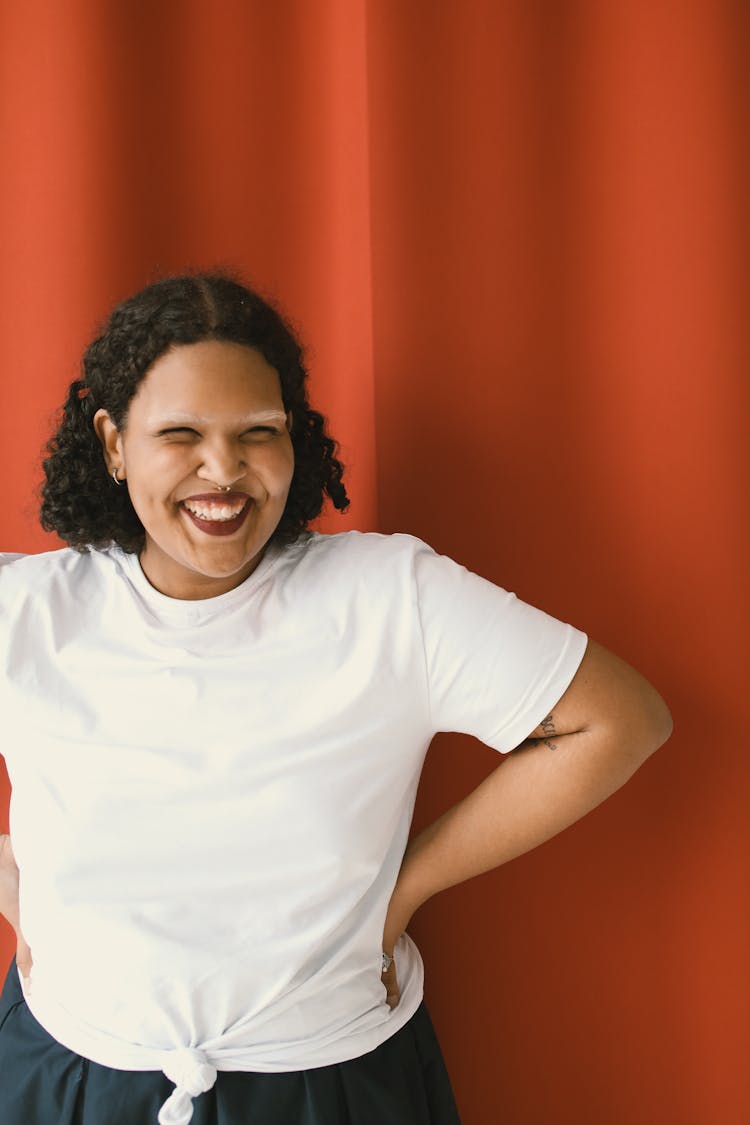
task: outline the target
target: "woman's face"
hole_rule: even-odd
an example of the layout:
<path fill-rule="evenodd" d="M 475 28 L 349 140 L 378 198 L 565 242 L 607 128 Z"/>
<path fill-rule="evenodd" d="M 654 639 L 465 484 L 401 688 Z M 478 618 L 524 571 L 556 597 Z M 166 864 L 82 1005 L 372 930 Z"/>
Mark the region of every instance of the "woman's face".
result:
<path fill-rule="evenodd" d="M 159 358 L 148 371 L 131 402 L 125 427 L 119 432 L 105 411 L 98 411 L 93 422 L 103 446 L 108 469 L 122 479 L 146 533 L 140 564 L 152 585 L 166 595 L 186 600 L 216 596 L 237 586 L 254 570 L 284 511 L 295 463 L 277 372 L 254 349 L 227 342 L 207 341 L 175 348 Z"/>

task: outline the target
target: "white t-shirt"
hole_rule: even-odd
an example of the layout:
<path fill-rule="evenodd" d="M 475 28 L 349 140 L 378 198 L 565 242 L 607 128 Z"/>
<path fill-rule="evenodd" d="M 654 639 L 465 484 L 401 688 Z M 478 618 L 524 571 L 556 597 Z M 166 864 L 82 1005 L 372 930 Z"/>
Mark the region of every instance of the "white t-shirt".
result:
<path fill-rule="evenodd" d="M 419 775 L 430 740 L 436 731 L 466 731 L 504 753 L 522 741 L 563 695 L 582 658 L 586 637 L 438 554 L 414 537 L 351 533 L 310 536 L 285 549 L 270 548 L 252 576 L 227 594 L 200 601 L 173 600 L 149 586 L 136 556 L 114 549 L 81 554 L 69 549 L 33 556 L 0 556 L 0 706 L 3 750 L 12 782 L 11 833 L 21 875 L 21 924 L 35 961 L 27 999 L 38 1021 L 65 1046 L 103 1065 L 130 1070 L 164 1069 L 181 1088 L 201 1087 L 194 1068 L 282 1071 L 321 1066 L 361 1055 L 387 1039 L 414 1013 L 422 997 L 422 962 L 412 940 L 403 936 L 395 951 L 402 1003 L 391 1011 L 381 981 L 381 942 L 385 915 L 407 840 Z"/>

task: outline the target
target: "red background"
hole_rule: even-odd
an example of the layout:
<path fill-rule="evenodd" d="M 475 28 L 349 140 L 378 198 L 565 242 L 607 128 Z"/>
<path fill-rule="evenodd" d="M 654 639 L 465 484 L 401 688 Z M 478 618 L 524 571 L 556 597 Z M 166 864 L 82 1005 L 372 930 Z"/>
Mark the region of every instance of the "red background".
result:
<path fill-rule="evenodd" d="M 675 735 L 622 792 L 554 842 L 425 906 L 412 927 L 427 961 L 427 993 L 466 1125 L 745 1125 L 750 1118 L 747 1060 L 750 1049 L 747 705 L 747 456 L 750 264 L 750 6 L 719 0 L 506 0 L 185 0 L 157 3 L 71 0 L 1 7 L 0 94 L 5 171 L 0 179 L 2 354 L 0 417 L 6 497 L 2 548 L 37 552 L 57 545 L 35 525 L 40 448 L 84 346 L 113 303 L 161 273 L 227 263 L 282 302 L 309 345 L 315 397 L 341 441 L 354 499 L 350 516 L 326 516 L 323 527 L 406 530 L 594 636 L 643 670 L 665 695 L 675 715 Z M 422 824 L 492 769 L 497 756 L 468 739 L 442 736 L 429 755 L 417 816 Z"/>

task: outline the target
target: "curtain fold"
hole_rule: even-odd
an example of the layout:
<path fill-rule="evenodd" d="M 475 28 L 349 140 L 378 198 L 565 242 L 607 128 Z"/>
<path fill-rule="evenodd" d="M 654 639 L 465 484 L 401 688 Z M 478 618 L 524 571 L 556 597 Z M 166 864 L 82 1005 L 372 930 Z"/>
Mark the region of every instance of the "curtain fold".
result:
<path fill-rule="evenodd" d="M 529 3 L 518 0 L 213 0 L 123 4 L 74 0 L 0 9 L 0 115 L 5 152 L 0 192 L 3 327 L 0 426 L 6 471 L 4 550 L 39 551 L 58 545 L 35 525 L 40 450 L 84 346 L 113 303 L 160 274 L 213 265 L 234 267 L 286 309 L 307 344 L 313 389 L 350 466 L 351 512 L 324 514 L 322 528 L 412 532 L 526 599 L 576 624 L 640 668 L 666 696 L 676 718 L 674 739 L 615 798 L 551 844 L 424 907 L 412 927 L 427 959 L 427 994 L 467 1124 L 745 1125 L 750 1113 L 747 1085 L 750 771 L 744 746 L 749 384 L 750 7 L 731 0 Z M 444 735 L 430 752 L 416 815 L 421 824 L 452 803 L 496 764 L 496 756 L 458 735 Z"/>

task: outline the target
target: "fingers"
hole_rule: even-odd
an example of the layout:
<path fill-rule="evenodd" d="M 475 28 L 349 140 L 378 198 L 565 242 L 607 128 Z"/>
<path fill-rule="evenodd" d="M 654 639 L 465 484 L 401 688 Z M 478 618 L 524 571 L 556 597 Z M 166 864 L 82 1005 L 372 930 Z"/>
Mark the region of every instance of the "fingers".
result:
<path fill-rule="evenodd" d="M 0 834 L 0 870 L 5 871 L 15 870 L 16 866 L 15 859 L 11 842 L 10 836 L 6 834 Z"/>
<path fill-rule="evenodd" d="M 16 959 L 18 968 L 24 978 L 29 978 L 33 962 L 30 949 L 20 930 L 18 894 L 18 868 L 16 863 L 10 836 L 3 833 L 0 837 L 0 914 L 5 917 L 12 927 L 16 935 L 17 943 Z"/>
<path fill-rule="evenodd" d="M 21 934 L 17 933 L 17 943 L 16 960 L 18 968 L 22 976 L 27 979 L 30 977 L 33 961 L 30 948 Z"/>
<path fill-rule="evenodd" d="M 0 837 L 0 914 L 4 916 L 17 933 L 19 929 L 19 874 L 13 851 L 10 836 L 4 835 Z"/>
<path fill-rule="evenodd" d="M 0 835 L 0 865 L 16 868 L 16 862 L 10 835 L 4 833 Z"/>
<path fill-rule="evenodd" d="M 382 982 L 386 989 L 386 1002 L 391 1009 L 395 1008 L 399 1003 L 401 996 L 397 978 L 395 960 L 388 970 L 381 975 Z"/>

